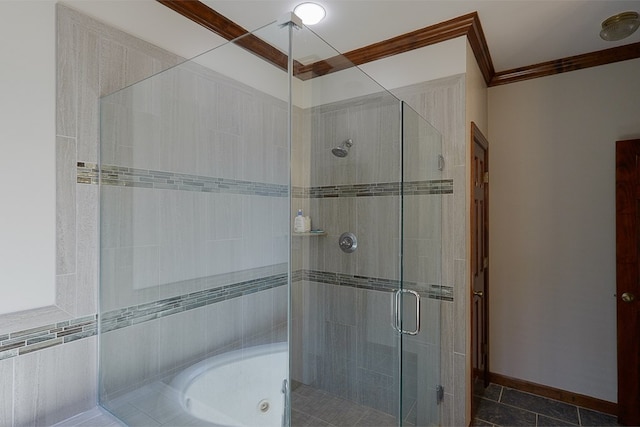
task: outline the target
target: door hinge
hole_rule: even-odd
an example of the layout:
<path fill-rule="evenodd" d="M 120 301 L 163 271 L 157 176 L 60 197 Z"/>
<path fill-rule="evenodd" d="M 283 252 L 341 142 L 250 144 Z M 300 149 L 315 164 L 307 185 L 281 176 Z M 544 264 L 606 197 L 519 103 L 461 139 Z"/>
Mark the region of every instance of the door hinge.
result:
<path fill-rule="evenodd" d="M 290 414 L 291 413 L 290 408 L 290 397 L 288 379 L 283 379 L 281 391 L 284 396 L 284 405 L 283 412 L 281 420 L 281 426 L 286 427 L 291 425 Z"/>
<path fill-rule="evenodd" d="M 486 268 L 484 269 L 488 268 L 488 259 L 486 256 L 483 261 L 483 268 Z"/>
<path fill-rule="evenodd" d="M 443 403 L 442 402 L 444 398 L 444 388 L 442 385 L 438 385 L 437 387 L 436 385 L 436 392 L 437 404 Z"/>
<path fill-rule="evenodd" d="M 489 172 L 487 171 L 488 172 L 484 172 L 483 181 L 483 183 L 488 184 L 489 182 Z"/>

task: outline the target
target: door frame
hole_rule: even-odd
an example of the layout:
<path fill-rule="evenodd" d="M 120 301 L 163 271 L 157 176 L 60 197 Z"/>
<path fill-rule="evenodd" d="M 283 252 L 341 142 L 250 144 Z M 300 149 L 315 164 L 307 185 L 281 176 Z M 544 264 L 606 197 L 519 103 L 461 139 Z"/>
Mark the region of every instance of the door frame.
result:
<path fill-rule="evenodd" d="M 640 139 L 616 141 L 616 311 L 618 402 L 618 422 L 624 425 L 640 425 L 640 385 L 637 380 L 640 376 L 640 344 L 637 338 L 640 320 L 640 285 L 639 281 L 640 271 L 640 198 Z M 625 292 L 636 296 L 629 301 L 623 300 Z"/>
<path fill-rule="evenodd" d="M 484 325 L 484 343 L 485 347 L 484 356 L 484 368 L 481 374 L 484 386 L 487 387 L 489 383 L 489 314 L 489 262 L 483 270 L 484 280 L 484 291 L 483 300 L 484 312 L 482 316 Z M 470 278 L 470 287 L 468 293 L 470 310 L 471 352 L 474 352 L 473 344 L 474 318 L 473 306 L 474 296 L 474 268 L 473 251 L 475 239 L 475 235 L 473 225 L 473 210 L 474 198 L 473 191 L 470 191 L 470 229 L 471 233 L 470 240 L 471 255 L 469 264 Z M 476 124 L 472 120 L 471 125 L 471 159 L 473 159 L 476 143 L 485 150 L 485 166 L 484 170 L 488 175 L 489 167 L 489 142 Z M 483 238 L 484 242 L 484 251 L 487 261 L 489 260 L 489 184 L 488 180 L 484 180 L 484 234 Z M 469 169 L 471 169 L 469 186 L 470 190 L 474 188 L 474 165 L 472 161 Z M 472 386 L 477 374 L 473 365 L 473 354 L 471 354 L 471 368 Z"/>

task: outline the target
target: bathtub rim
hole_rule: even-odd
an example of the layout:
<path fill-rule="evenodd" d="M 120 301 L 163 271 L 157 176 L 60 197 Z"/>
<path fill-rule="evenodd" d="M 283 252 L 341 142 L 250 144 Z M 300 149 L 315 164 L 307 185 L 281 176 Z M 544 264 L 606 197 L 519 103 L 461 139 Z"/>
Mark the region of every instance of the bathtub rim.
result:
<path fill-rule="evenodd" d="M 192 414 L 186 405 L 185 392 L 198 377 L 212 369 L 228 365 L 234 362 L 240 362 L 262 356 L 272 354 L 287 352 L 289 346 L 287 341 L 283 341 L 237 349 L 211 356 L 184 369 L 171 380 L 170 386 L 177 394 L 178 402 L 184 413 L 194 418 L 199 419 Z M 290 382 L 289 376 L 290 374 L 289 364 L 287 362 L 287 369 L 283 380 Z"/>

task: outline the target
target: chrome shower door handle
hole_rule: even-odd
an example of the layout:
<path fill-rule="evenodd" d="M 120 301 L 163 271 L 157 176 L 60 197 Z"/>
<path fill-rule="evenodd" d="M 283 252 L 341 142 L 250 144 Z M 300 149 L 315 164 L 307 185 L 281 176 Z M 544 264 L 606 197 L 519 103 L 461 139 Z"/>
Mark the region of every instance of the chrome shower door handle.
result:
<path fill-rule="evenodd" d="M 394 327 L 399 333 L 414 336 L 418 334 L 420 330 L 420 322 L 421 318 L 420 311 L 420 294 L 416 291 L 405 289 L 395 291 L 394 315 L 395 315 L 394 323 Z M 401 322 L 402 311 L 401 306 L 402 294 L 410 294 L 414 296 L 416 301 L 416 315 L 415 322 L 416 322 L 414 330 L 406 330 L 402 329 Z"/>

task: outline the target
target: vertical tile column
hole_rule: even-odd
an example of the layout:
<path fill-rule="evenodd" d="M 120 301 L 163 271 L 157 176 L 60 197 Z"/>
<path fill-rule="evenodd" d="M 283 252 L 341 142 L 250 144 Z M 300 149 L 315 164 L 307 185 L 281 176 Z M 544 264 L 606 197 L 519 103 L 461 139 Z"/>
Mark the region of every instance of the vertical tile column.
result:
<path fill-rule="evenodd" d="M 14 388 L 15 409 L 14 416 L 14 426 L 52 425 L 59 421 L 89 409 L 95 405 L 96 399 L 96 337 L 75 341 L 68 344 L 28 354 L 15 359 Z"/>
<path fill-rule="evenodd" d="M 56 143 L 56 270 L 56 303 L 58 307 L 74 316 L 76 309 L 76 218 L 76 143 L 75 138 L 56 136 Z"/>
<path fill-rule="evenodd" d="M 93 314 L 97 311 L 98 219 L 98 187 L 76 182 L 76 166 L 78 162 L 97 163 L 99 147 L 99 97 L 143 79 L 178 62 L 180 58 L 98 22 L 62 5 L 57 5 L 57 16 L 57 120 L 56 124 L 57 196 L 57 305 L 74 316 Z"/>
<path fill-rule="evenodd" d="M 76 129 L 77 91 L 77 57 L 74 46 L 74 26 L 63 8 L 57 7 L 56 50 L 57 83 L 56 94 L 56 305 L 73 316 L 76 310 L 76 290 L 77 286 L 76 269 L 76 173 L 77 151 Z"/>
<path fill-rule="evenodd" d="M 5 425 L 9 426 L 13 425 L 13 413 L 14 391 L 14 359 L 9 359 L 0 361 L 0 425 Z"/>

